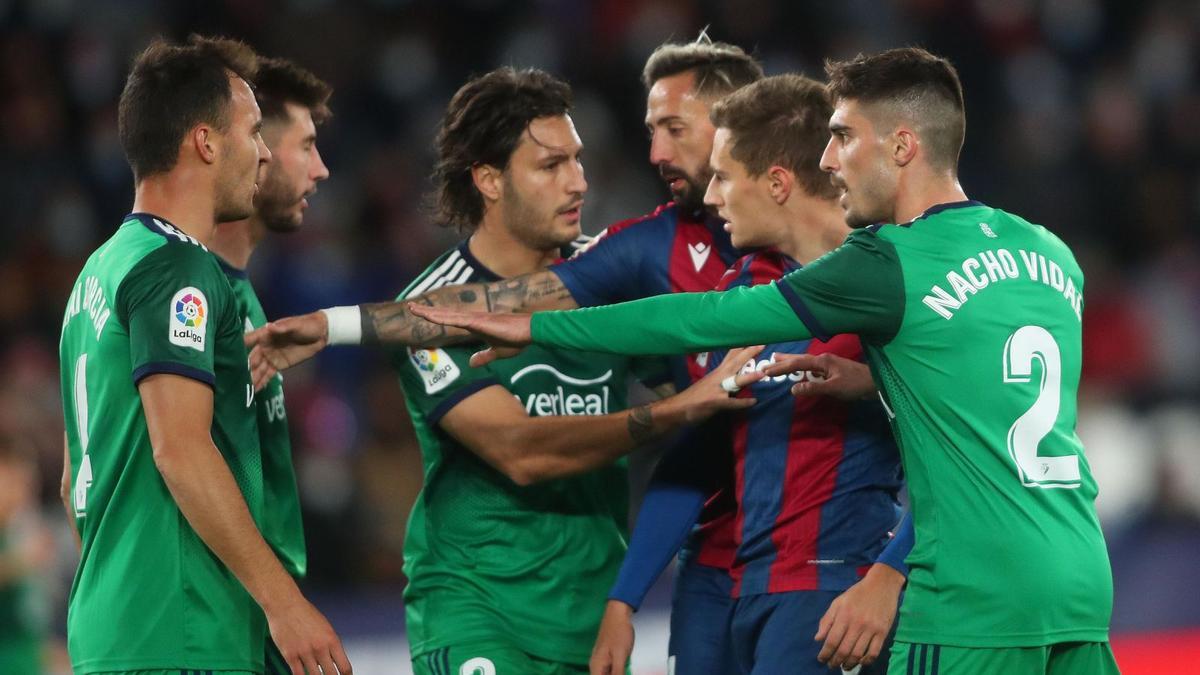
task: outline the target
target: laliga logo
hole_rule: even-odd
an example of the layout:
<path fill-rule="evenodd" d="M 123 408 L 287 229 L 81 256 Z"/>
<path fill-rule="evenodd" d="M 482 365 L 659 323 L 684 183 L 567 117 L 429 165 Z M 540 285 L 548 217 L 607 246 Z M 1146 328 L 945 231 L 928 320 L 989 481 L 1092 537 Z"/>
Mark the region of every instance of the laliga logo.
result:
<path fill-rule="evenodd" d="M 203 322 L 205 315 L 204 305 L 200 298 L 193 294 L 188 294 L 176 301 L 175 306 L 176 317 L 179 322 L 187 327 L 194 327 Z"/>
<path fill-rule="evenodd" d="M 169 334 L 169 340 L 171 344 L 203 351 L 206 337 L 207 314 L 206 309 L 207 301 L 203 293 L 194 287 L 186 287 L 176 292 L 171 302 L 171 324 Z"/>
<path fill-rule="evenodd" d="M 413 353 L 413 361 L 419 370 L 427 372 L 432 372 L 436 370 L 439 359 L 436 351 L 422 350 Z"/>

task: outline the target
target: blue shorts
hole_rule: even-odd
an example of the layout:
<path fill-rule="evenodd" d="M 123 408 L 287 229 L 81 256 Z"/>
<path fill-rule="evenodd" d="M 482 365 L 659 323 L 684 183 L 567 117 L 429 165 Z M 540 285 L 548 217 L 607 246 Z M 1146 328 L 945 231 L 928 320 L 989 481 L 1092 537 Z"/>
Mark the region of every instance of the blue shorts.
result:
<path fill-rule="evenodd" d="M 673 591 L 670 627 L 668 673 L 682 675 L 726 675 L 735 672 L 729 638 L 729 624 L 733 608 L 732 581 L 727 570 L 682 561 L 678 566 Z"/>
<path fill-rule="evenodd" d="M 745 675 L 833 675 L 837 673 L 816 659 L 823 644 L 813 639 L 821 618 L 842 591 L 797 591 L 746 596 L 735 599 L 731 623 L 731 645 L 737 669 L 729 671 Z M 891 640 L 890 636 L 875 663 L 857 670 L 857 675 L 873 675 L 886 673 Z"/>

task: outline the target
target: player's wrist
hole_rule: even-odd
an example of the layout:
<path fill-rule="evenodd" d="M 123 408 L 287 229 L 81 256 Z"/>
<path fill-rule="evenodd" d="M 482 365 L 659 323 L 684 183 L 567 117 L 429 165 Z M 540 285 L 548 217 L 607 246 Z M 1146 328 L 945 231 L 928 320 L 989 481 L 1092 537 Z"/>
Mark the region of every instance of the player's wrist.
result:
<path fill-rule="evenodd" d="M 327 336 L 326 341 L 328 345 L 356 345 L 361 344 L 363 335 L 362 326 L 362 311 L 360 306 L 339 306 L 320 310 L 327 322 Z"/>
<path fill-rule="evenodd" d="M 627 618 L 631 617 L 635 610 L 629 603 L 619 599 L 611 598 L 607 601 L 606 608 L 606 612 Z"/>
<path fill-rule="evenodd" d="M 872 581 L 885 584 L 899 589 L 903 587 L 907 579 L 905 575 L 894 567 L 886 562 L 882 561 L 877 561 L 868 570 L 864 578 L 870 578 Z"/>

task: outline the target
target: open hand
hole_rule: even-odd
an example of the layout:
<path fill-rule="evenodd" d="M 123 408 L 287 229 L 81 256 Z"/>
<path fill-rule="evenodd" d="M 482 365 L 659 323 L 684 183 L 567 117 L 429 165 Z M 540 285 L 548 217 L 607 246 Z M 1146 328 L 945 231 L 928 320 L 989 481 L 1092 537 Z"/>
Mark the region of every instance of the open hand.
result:
<path fill-rule="evenodd" d="M 476 353 L 470 358 L 470 366 L 479 367 L 498 359 L 511 357 L 520 352 L 523 347 L 532 343 L 531 328 L 531 314 L 492 314 L 485 312 L 464 311 L 440 307 L 409 303 L 409 310 L 415 315 L 434 323 L 461 328 L 467 330 L 488 344 L 489 348 Z"/>
<path fill-rule="evenodd" d="M 814 354 L 791 354 L 775 353 L 774 362 L 763 368 L 766 375 L 775 377 L 805 370 L 813 376 L 795 384 L 791 390 L 794 395 L 823 395 L 845 400 L 856 400 L 873 395 L 876 390 L 868 365 L 830 353 Z"/>
<path fill-rule="evenodd" d="M 626 666 L 632 652 L 635 636 L 632 620 L 633 609 L 626 603 L 616 600 L 608 600 L 589 664 L 589 675 L 621 675 L 626 672 Z"/>
<path fill-rule="evenodd" d="M 250 368 L 255 389 L 260 391 L 276 373 L 306 361 L 326 347 L 328 336 L 328 319 L 322 311 L 302 315 L 284 318 L 271 322 L 256 330 L 246 334 L 245 342 L 250 351 Z"/>

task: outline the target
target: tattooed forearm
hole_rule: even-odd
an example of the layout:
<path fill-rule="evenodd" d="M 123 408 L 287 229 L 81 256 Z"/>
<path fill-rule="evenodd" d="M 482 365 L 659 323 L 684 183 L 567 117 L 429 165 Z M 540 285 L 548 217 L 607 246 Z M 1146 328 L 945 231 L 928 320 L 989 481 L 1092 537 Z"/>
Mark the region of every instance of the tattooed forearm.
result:
<path fill-rule="evenodd" d="M 407 301 L 402 302 L 362 304 L 363 316 L 363 344 L 401 344 L 409 346 L 439 346 L 447 343 L 447 331 L 446 327 L 426 321 L 411 314 L 407 307 Z M 430 304 L 426 299 L 419 298 L 412 301 Z"/>
<path fill-rule="evenodd" d="M 627 421 L 627 426 L 629 435 L 636 443 L 641 444 L 655 437 L 653 415 L 649 404 L 630 409 Z"/>
<path fill-rule="evenodd" d="M 542 271 L 488 284 L 485 288 L 485 293 L 488 311 L 499 312 L 528 312 L 552 309 L 568 309 L 578 306 L 569 291 L 557 275 L 549 271 Z"/>

